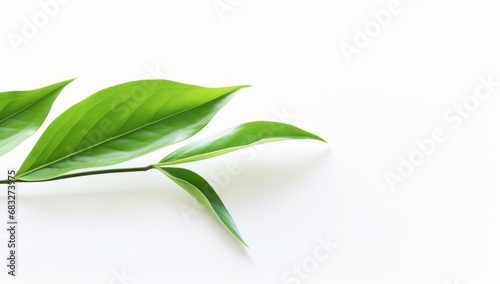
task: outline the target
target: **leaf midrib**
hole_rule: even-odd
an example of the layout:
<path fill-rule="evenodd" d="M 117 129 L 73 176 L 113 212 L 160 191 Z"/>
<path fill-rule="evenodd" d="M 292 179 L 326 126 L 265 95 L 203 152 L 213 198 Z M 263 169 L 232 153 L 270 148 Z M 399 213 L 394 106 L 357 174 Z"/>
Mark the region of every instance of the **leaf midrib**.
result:
<path fill-rule="evenodd" d="M 113 140 L 131 133 L 143 128 L 145 128 L 150 125 L 161 121 L 167 119 L 171 117 L 188 111 L 206 104 L 214 101 L 225 96 L 227 96 L 237 91 L 236 90 L 229 93 L 212 100 L 206 102 L 192 107 L 185 110 L 174 113 L 168 116 L 152 122 L 148 123 L 141 127 L 136 128 L 105 140 L 86 148 L 81 150 L 62 157 L 51 162 L 52 163 L 47 163 L 33 169 L 19 176 L 22 177 L 34 172 L 47 166 L 52 165 L 66 159 L 70 157 L 101 145 Z"/>

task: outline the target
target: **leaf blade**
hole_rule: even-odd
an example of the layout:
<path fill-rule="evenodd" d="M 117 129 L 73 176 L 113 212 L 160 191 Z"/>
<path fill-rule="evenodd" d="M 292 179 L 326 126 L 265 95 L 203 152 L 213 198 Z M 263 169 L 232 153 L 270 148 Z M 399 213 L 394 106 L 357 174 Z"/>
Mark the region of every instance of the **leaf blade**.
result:
<path fill-rule="evenodd" d="M 244 245 L 248 247 L 238 230 L 231 216 L 220 198 L 208 182 L 199 175 L 194 172 L 183 168 L 165 167 L 155 167 L 160 171 L 185 190 L 206 208 L 234 237 Z"/>
<path fill-rule="evenodd" d="M 164 80 L 139 80 L 125 83 L 107 88 L 99 91 L 68 109 L 49 126 L 18 171 L 18 178 L 26 180 L 41 180 L 55 177 L 74 170 L 111 165 L 126 161 L 188 138 L 200 131 L 231 98 L 232 94 L 245 86 L 237 86 L 217 88 L 208 88 Z"/>
<path fill-rule="evenodd" d="M 41 126 L 45 120 L 55 100 L 62 90 L 66 86 L 74 80 L 73 79 L 46 86 L 38 89 L 23 91 L 10 91 L 0 93 L 0 156 L 14 149 L 20 143 L 35 133 Z"/>
<path fill-rule="evenodd" d="M 158 164 L 163 166 L 191 162 L 210 158 L 231 152 L 260 143 L 265 143 L 290 139 L 311 139 L 326 142 L 325 140 L 318 136 L 291 125 L 277 122 L 261 121 L 255 121 L 236 126 L 214 135 L 206 139 L 188 144 L 173 152 L 161 160 Z"/>

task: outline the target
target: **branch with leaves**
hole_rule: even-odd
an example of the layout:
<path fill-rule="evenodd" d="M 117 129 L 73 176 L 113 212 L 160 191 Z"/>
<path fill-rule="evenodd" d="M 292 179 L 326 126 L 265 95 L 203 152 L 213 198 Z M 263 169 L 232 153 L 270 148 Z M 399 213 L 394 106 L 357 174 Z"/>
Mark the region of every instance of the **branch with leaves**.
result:
<path fill-rule="evenodd" d="M 71 107 L 54 120 L 43 133 L 15 175 L 15 182 L 44 182 L 92 175 L 144 171 L 152 169 L 158 170 L 184 189 L 198 201 L 242 243 L 246 245 L 229 213 L 221 200 L 210 184 L 202 177 L 194 172 L 176 165 L 211 158 L 257 144 L 290 139 L 311 139 L 325 142 L 322 138 L 289 124 L 265 121 L 248 122 L 231 128 L 205 139 L 187 144 L 162 159 L 155 164 L 143 167 L 81 171 L 88 169 L 109 166 L 130 160 L 191 137 L 204 128 L 221 108 L 234 96 L 235 92 L 249 86 L 237 86 L 214 88 L 208 88 L 164 80 L 141 80 L 129 82 L 103 89 Z M 38 89 L 26 91 L 13 91 L 0 93 L 0 156 L 12 150 L 20 143 L 32 135 L 41 127 L 58 95 L 73 79 Z M 0 184 L 8 184 L 9 180 L 1 180 Z"/>

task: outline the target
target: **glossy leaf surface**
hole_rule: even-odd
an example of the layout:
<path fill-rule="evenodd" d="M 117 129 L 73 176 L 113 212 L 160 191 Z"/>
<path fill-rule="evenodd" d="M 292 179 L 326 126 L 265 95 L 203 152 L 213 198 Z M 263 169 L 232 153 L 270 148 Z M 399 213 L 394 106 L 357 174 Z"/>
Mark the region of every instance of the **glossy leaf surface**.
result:
<path fill-rule="evenodd" d="M 15 148 L 21 142 L 28 138 L 38 130 L 45 120 L 55 100 L 63 88 L 73 80 L 69 80 L 38 89 L 26 91 L 12 91 L 0 93 L 0 156 Z"/>
<path fill-rule="evenodd" d="M 323 139 L 313 134 L 291 125 L 277 122 L 261 121 L 256 121 L 242 124 L 205 139 L 188 144 L 175 151 L 160 161 L 158 165 L 166 165 L 190 162 L 201 160 L 217 156 L 234 151 L 260 143 L 279 141 L 289 139 L 311 139 L 323 141 Z"/>

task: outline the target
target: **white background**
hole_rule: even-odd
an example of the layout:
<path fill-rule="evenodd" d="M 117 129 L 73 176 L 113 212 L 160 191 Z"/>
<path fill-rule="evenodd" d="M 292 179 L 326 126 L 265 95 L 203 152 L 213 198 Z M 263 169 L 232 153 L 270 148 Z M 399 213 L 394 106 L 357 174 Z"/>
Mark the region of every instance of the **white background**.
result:
<path fill-rule="evenodd" d="M 32 89 L 78 76 L 60 95 L 42 129 L 68 107 L 102 88 L 135 79 L 162 78 L 205 86 L 254 85 L 240 92 L 197 137 L 203 137 L 239 123 L 255 120 L 286 121 L 324 137 L 330 144 L 311 141 L 293 141 L 269 144 L 252 152 L 236 153 L 186 166 L 199 172 L 216 187 L 251 249 L 246 250 L 206 212 L 197 208 L 188 194 L 157 172 L 120 174 L 43 183 L 19 185 L 18 278 L 8 277 L 4 257 L 7 253 L 5 229 L 0 232 L 0 283 L 334 283 L 435 284 L 500 283 L 500 208 L 499 152 L 500 87 L 495 87 L 491 97 L 480 102 L 459 127 L 442 117 L 453 106 L 471 98 L 482 77 L 500 81 L 499 5 L 497 1 L 396 1 L 397 10 L 379 31 L 372 12 L 386 11 L 390 1 L 228 1 L 197 0 L 181 1 L 66 1 L 44 22 L 18 46 L 10 41 L 14 34 L 21 36 L 26 23 L 44 11 L 39 1 L 0 1 L 0 91 Z M 447 138 L 415 171 L 392 189 L 384 177 L 387 172 L 397 173 L 400 156 L 407 160 L 411 152 L 419 149 L 414 141 L 428 139 L 437 127 L 443 130 Z M 0 175 L 4 178 L 7 168 L 18 168 L 39 136 L 42 130 L 0 160 Z M 352 45 L 366 25 L 373 30 L 368 42 L 347 58 L 340 46 Z M 141 166 L 155 162 L 178 146 L 166 148 L 120 166 Z M 240 172 L 222 180 L 226 166 L 237 162 Z M 6 222 L 6 194 L 0 196 L 0 222 Z M 320 244 L 330 238 L 336 248 L 326 255 Z M 289 274 L 295 265 L 306 270 L 300 277 Z M 317 251 L 322 253 L 320 261 L 313 259 Z"/>

